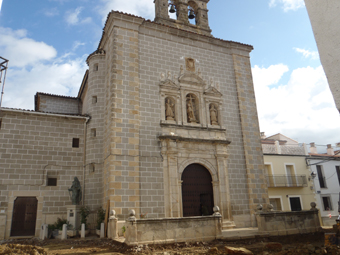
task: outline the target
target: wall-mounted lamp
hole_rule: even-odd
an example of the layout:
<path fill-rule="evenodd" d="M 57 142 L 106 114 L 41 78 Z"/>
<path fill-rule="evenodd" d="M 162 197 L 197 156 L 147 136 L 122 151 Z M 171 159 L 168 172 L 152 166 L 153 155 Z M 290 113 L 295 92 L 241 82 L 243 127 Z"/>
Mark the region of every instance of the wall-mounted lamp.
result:
<path fill-rule="evenodd" d="M 310 177 L 309 178 L 308 177 L 309 181 L 314 179 L 316 177 L 316 173 L 314 172 L 312 172 Z"/>

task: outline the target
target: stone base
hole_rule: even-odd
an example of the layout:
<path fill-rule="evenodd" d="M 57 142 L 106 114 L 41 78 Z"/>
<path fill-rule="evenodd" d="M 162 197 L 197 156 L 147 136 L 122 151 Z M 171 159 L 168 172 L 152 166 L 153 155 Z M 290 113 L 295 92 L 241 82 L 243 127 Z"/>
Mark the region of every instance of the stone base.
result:
<path fill-rule="evenodd" d="M 80 228 L 80 211 L 81 205 L 71 205 L 67 206 L 67 221 L 72 225 L 72 229 L 77 230 L 81 229 Z"/>

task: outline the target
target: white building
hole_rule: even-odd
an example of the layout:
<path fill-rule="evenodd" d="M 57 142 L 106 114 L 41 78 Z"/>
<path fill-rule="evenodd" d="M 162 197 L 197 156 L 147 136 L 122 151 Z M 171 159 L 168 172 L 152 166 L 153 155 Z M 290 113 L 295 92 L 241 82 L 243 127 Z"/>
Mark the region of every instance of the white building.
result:
<path fill-rule="evenodd" d="M 331 90 L 338 110 L 340 111 L 340 86 L 338 81 L 340 80 L 340 74 L 338 70 L 340 66 L 340 49 L 339 45 L 340 37 L 340 29 L 339 25 L 340 21 L 339 11 L 340 7 L 340 0 L 327 0 L 323 1 L 317 0 L 305 0 L 305 2 L 309 16 L 320 55 L 320 59 L 327 77 L 329 85 Z"/>
<path fill-rule="evenodd" d="M 317 152 L 317 149 L 314 143 L 311 143 L 310 153 L 310 157 L 307 158 L 307 164 L 309 165 L 313 175 L 315 176 L 314 181 L 314 187 L 316 195 L 317 206 L 320 210 L 320 212 L 324 227 L 325 226 L 330 226 L 335 224 L 335 219 L 339 216 L 338 210 L 338 206 L 340 186 L 340 151 L 334 151 L 331 145 L 327 145 L 327 153 L 322 154 Z"/>

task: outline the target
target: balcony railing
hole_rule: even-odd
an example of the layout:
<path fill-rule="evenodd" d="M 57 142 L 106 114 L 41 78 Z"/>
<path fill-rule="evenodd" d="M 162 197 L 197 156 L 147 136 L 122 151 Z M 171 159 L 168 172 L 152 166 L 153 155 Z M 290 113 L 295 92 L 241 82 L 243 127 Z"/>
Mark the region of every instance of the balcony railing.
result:
<path fill-rule="evenodd" d="M 268 187 L 306 187 L 308 186 L 307 182 L 307 178 L 306 175 L 267 175 L 267 179 Z"/>

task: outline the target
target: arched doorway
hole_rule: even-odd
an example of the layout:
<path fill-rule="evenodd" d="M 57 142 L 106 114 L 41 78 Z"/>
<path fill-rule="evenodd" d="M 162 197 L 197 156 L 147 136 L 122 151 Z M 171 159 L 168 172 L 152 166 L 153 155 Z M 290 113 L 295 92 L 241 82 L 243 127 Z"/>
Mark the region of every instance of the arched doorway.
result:
<path fill-rule="evenodd" d="M 212 215 L 213 213 L 213 208 L 214 204 L 213 199 L 213 195 L 212 178 L 210 172 L 206 168 L 199 164 L 191 164 L 185 168 L 182 174 L 182 191 L 183 213 L 183 217 L 193 216 Z"/>

